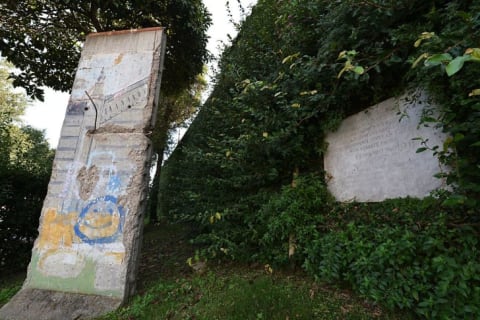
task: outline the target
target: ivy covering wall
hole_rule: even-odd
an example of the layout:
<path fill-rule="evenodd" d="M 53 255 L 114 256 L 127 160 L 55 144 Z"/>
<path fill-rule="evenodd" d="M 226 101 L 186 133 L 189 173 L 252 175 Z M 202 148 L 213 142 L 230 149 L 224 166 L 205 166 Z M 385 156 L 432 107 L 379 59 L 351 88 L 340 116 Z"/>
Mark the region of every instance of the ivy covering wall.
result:
<path fill-rule="evenodd" d="M 214 90 L 179 146 L 165 166 L 161 186 L 162 215 L 170 220 L 190 222 L 197 227 L 196 242 L 203 244 L 205 257 L 236 259 L 281 265 L 295 263 L 321 279 L 349 285 L 370 299 L 394 308 L 406 308 L 424 317 L 475 318 L 480 316 L 479 202 L 480 198 L 480 81 L 480 3 L 476 1 L 348 0 L 342 1 L 311 0 L 285 1 L 259 0 L 252 13 L 242 24 L 239 34 L 222 56 Z M 452 168 L 447 178 L 453 192 L 438 193 L 424 200 L 398 199 L 379 204 L 341 204 L 333 200 L 325 186 L 322 166 L 326 132 L 335 129 L 343 118 L 385 99 L 418 88 L 425 89 L 440 108 L 440 116 L 435 119 L 425 115 L 423 124 L 439 125 L 450 135 L 443 146 L 430 146 L 426 140 L 422 149 L 432 149 L 441 160 Z"/>

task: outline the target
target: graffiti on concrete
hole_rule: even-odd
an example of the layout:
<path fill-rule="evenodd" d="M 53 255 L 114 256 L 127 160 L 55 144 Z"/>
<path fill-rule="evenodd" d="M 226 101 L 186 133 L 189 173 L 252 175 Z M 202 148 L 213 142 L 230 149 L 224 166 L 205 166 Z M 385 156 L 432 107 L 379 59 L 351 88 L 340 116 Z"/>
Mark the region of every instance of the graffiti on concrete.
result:
<path fill-rule="evenodd" d="M 135 106 L 146 102 L 148 91 L 148 79 L 143 79 L 113 94 L 106 96 L 103 102 L 104 108 L 101 109 L 99 123 L 102 124 L 113 118 L 121 113 L 130 109 Z"/>
<path fill-rule="evenodd" d="M 99 243 L 110 243 L 116 241 L 121 233 L 124 219 L 124 212 L 123 207 L 117 204 L 117 200 L 114 196 L 108 195 L 106 196 L 100 197 L 88 203 L 86 207 L 82 209 L 78 217 L 77 222 L 74 227 L 75 233 L 84 243 L 94 244 Z"/>
<path fill-rule="evenodd" d="M 160 89 L 160 82 L 165 42 L 165 35 L 161 27 L 143 30 L 130 30 L 89 35 L 83 47 L 57 149 L 47 196 L 43 205 L 38 238 L 34 245 L 25 288 L 30 288 L 115 297 L 122 300 L 135 291 L 135 275 L 147 196 L 150 163 L 152 152 L 152 144 L 145 132 L 150 132 L 154 123 Z"/>

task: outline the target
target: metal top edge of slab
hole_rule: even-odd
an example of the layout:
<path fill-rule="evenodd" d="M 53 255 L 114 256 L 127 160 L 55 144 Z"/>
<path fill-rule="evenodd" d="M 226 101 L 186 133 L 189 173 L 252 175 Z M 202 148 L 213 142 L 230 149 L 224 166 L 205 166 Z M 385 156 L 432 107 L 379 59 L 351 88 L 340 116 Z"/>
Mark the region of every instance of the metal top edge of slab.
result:
<path fill-rule="evenodd" d="M 152 31 L 162 31 L 166 28 L 164 27 L 152 27 L 148 28 L 134 29 L 125 30 L 111 31 L 101 32 L 91 33 L 87 35 L 87 39 L 89 37 L 104 36 L 108 36 L 126 34 L 136 33 Z"/>

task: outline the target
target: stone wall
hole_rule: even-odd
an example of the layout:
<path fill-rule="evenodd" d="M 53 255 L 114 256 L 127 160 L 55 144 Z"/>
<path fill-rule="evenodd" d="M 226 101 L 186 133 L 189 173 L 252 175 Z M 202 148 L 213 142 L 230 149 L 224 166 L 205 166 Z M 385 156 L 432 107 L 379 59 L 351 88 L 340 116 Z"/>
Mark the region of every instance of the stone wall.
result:
<path fill-rule="evenodd" d="M 416 152 L 418 148 L 422 147 L 421 141 L 413 138 L 428 139 L 428 145 L 442 147 L 446 136 L 432 122 L 428 126 L 420 125 L 422 113 L 435 113 L 435 108 L 429 102 L 424 94 L 418 93 L 395 99 L 389 99 L 345 119 L 337 131 L 327 135 L 328 148 L 324 160 L 324 165 L 329 189 L 338 201 L 350 201 L 354 200 L 362 202 L 379 201 L 389 198 L 404 197 L 408 196 L 421 198 L 426 196 L 433 190 L 444 187 L 444 181 L 433 176 L 445 169 L 440 166 L 438 159 L 434 156 L 432 151 Z"/>

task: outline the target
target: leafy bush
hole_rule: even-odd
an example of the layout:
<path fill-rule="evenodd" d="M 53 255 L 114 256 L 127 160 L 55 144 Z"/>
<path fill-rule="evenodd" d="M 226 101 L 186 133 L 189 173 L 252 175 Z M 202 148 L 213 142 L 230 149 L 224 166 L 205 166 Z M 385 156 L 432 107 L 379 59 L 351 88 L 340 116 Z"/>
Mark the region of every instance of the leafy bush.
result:
<path fill-rule="evenodd" d="M 219 63 L 221 71 L 216 77 L 215 88 L 181 143 L 168 162 L 162 193 L 162 214 L 195 220 L 202 216 L 204 221 L 217 212 L 228 212 L 234 226 L 253 222 L 254 211 L 264 203 L 244 200 L 263 192 L 274 194 L 291 179 L 294 167 L 306 172 L 319 168 L 326 148 L 323 138 L 347 116 L 412 88 L 425 88 L 440 107 L 440 126 L 453 137 L 445 143 L 445 151 L 438 152 L 441 160 L 452 168 L 448 181 L 455 192 L 447 202 L 456 205 L 470 205 L 465 214 L 475 214 L 480 188 L 479 150 L 480 130 L 479 95 L 468 95 L 476 89 L 480 63 L 470 63 L 450 78 L 444 73 L 444 64 L 412 68 L 413 62 L 423 54 L 433 55 L 447 50 L 452 57 L 457 57 L 478 46 L 480 22 L 479 16 L 480 4 L 475 1 L 362 1 L 358 0 L 338 1 L 287 1 L 259 0 L 252 13 L 242 24 L 238 36 L 225 51 Z M 436 35 L 415 46 L 417 39 L 425 32 Z"/>
<path fill-rule="evenodd" d="M 43 151 L 35 153 L 35 159 L 32 154 L 32 162 L 29 169 L 23 168 L 19 166 L 5 170 L 0 170 L 0 273 L 17 272 L 26 267 L 29 261 L 32 247 L 34 241 L 37 236 L 37 232 L 42 204 L 47 192 L 48 182 L 52 164 L 53 153 L 48 148 L 46 140 L 43 147 L 38 143 L 36 151 Z M 36 169 L 35 165 L 41 166 L 41 169 Z"/>
<path fill-rule="evenodd" d="M 297 178 L 295 187 L 290 186 L 286 186 L 282 188 L 281 192 L 272 196 L 268 202 L 263 206 L 255 216 L 255 223 L 258 227 L 259 233 L 261 233 L 260 240 L 263 257 L 268 263 L 285 264 L 293 259 L 294 262 L 301 264 L 305 258 L 305 249 L 314 236 L 317 232 L 317 226 L 324 223 L 325 217 L 324 212 L 328 212 L 333 205 L 334 201 L 322 180 L 318 175 L 311 174 L 306 176 Z M 290 246 L 294 246 L 294 254 L 290 258 L 288 254 Z"/>
<path fill-rule="evenodd" d="M 440 107 L 441 114 L 438 120 L 451 138 L 447 139 L 443 146 L 437 146 L 436 153 L 441 161 L 453 169 L 445 175 L 454 192 L 446 200 L 446 204 L 453 205 L 468 206 L 464 213 L 468 215 L 472 214 L 479 205 L 480 193 L 480 169 L 478 165 L 480 154 L 480 115 L 478 111 L 480 107 L 480 97 L 478 89 L 478 75 L 480 71 L 480 56 L 479 41 L 480 17 L 478 13 L 480 9 L 480 3 L 476 1 L 439 1 L 438 5 L 425 16 L 428 22 L 424 25 L 424 29 L 415 45 L 418 49 L 410 58 L 413 67 L 421 60 L 422 67 L 412 68 L 408 74 L 408 78 L 414 86 L 425 88 Z"/>
<path fill-rule="evenodd" d="M 214 90 L 168 164 L 168 182 L 164 186 L 165 214 L 199 224 L 200 239 L 214 253 L 221 251 L 237 259 L 262 259 L 271 263 L 286 264 L 291 245 L 297 246 L 292 259 L 320 278 L 347 283 L 370 298 L 393 307 L 413 309 L 420 315 L 432 318 L 478 317 L 478 237 L 480 177 L 479 155 L 480 137 L 480 101 L 477 92 L 480 63 L 468 63 L 451 77 L 446 74 L 447 63 L 432 58 L 442 52 L 456 58 L 478 52 L 480 21 L 480 3 L 476 1 L 394 1 L 326 0 L 292 1 L 260 0 L 242 25 L 238 36 L 222 56 Z M 443 146 L 429 146 L 452 170 L 446 177 L 453 191 L 448 197 L 394 200 L 379 204 L 340 204 L 332 202 L 319 175 L 318 181 L 307 178 L 296 188 L 287 187 L 296 168 L 302 173 L 320 169 L 326 146 L 322 138 L 347 116 L 385 99 L 417 88 L 424 88 L 439 107 L 439 124 L 450 137 Z M 423 67 L 411 68 L 418 57 L 426 54 L 429 59 Z M 433 36 L 418 43 L 418 38 L 425 34 Z"/>
<path fill-rule="evenodd" d="M 195 216 L 195 220 L 191 221 L 193 226 L 196 226 L 199 233 L 195 235 L 192 241 L 193 243 L 202 247 L 201 254 L 204 258 L 231 259 L 249 262 L 256 261 L 262 253 L 261 242 L 262 230 L 264 226 L 256 221 L 257 213 L 259 208 L 258 203 L 266 202 L 268 198 L 266 192 L 259 192 L 259 194 L 248 197 L 239 201 L 236 205 L 226 209 L 217 211 L 206 211 Z"/>
<path fill-rule="evenodd" d="M 24 94 L 14 90 L 11 79 L 9 79 L 9 72 L 12 66 L 0 60 L 0 274 L 18 271 L 26 266 L 29 260 L 31 248 L 36 237 L 40 213 L 43 201 L 47 191 L 48 183 L 51 172 L 54 153 L 49 147 L 43 132 L 28 126 L 21 126 L 20 117 L 23 113 L 26 105 L 26 98 Z"/>
<path fill-rule="evenodd" d="M 406 199 L 403 206 L 401 200 L 387 202 L 383 204 L 363 205 L 362 209 L 355 205 L 349 206 L 347 210 L 356 211 L 355 218 L 345 220 L 328 233 L 318 233 L 307 249 L 305 268 L 320 279 L 347 284 L 368 298 L 391 308 L 410 309 L 427 318 L 458 318 L 471 319 L 480 317 L 480 267 L 479 230 L 467 224 L 454 224 L 442 209 L 432 204 L 425 208 L 425 201 L 417 200 L 417 210 L 413 206 L 414 200 Z M 373 218 L 370 222 L 365 217 Z M 418 217 L 423 213 L 424 219 Z M 364 215 L 367 210 L 371 212 Z"/>

